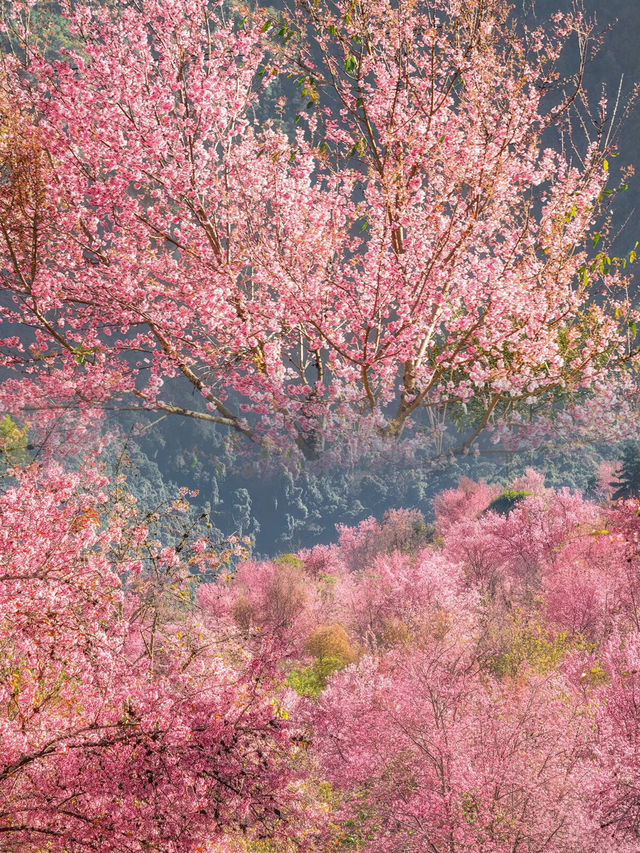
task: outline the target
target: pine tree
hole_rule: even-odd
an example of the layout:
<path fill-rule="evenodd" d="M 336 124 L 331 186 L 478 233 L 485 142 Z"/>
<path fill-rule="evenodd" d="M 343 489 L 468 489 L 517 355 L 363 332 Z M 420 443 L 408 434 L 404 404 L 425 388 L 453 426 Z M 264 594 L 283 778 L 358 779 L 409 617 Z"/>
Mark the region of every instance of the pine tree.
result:
<path fill-rule="evenodd" d="M 618 476 L 612 485 L 617 487 L 612 496 L 614 500 L 624 498 L 636 497 L 640 496 L 640 442 L 631 442 L 624 448 L 620 472 Z"/>

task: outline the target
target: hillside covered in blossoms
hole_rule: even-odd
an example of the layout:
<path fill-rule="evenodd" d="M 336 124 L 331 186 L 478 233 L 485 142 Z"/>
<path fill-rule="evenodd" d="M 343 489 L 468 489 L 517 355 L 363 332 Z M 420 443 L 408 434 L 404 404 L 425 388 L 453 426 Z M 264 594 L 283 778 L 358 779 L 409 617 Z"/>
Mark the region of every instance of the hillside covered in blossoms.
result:
<path fill-rule="evenodd" d="M 112 484 L 89 469 L 71 476 L 56 468 L 26 471 L 1 499 L 2 689 L 1 830 L 7 849 L 225 851 L 351 850 L 384 851 L 463 850 L 636 851 L 638 840 L 638 500 L 593 503 L 572 492 L 547 489 L 532 469 L 508 491 L 471 480 L 438 495 L 435 525 L 427 525 L 416 510 L 397 510 L 340 531 L 336 542 L 259 563 L 246 558 L 240 541 L 214 552 L 197 530 L 173 547 L 162 547 L 153 535 L 162 513 L 184 514 L 186 495 L 151 519 L 139 517 L 123 482 Z"/>
<path fill-rule="evenodd" d="M 638 182 L 633 166 L 639 95 L 633 44 L 640 13 L 624 0 L 609 7 L 488 0 L 283 0 L 274 6 L 236 0 L 15 0 L 0 7 L 0 852 L 14 853 L 637 853 L 640 842 L 640 549 L 640 302 L 636 283 Z"/>

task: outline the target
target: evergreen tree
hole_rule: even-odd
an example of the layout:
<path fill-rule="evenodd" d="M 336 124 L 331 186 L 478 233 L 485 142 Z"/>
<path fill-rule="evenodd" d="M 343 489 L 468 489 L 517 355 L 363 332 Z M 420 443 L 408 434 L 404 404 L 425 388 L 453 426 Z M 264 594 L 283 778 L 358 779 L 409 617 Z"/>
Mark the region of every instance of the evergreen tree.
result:
<path fill-rule="evenodd" d="M 618 486 L 613 494 L 613 499 L 636 497 L 640 496 L 640 443 L 636 442 L 631 442 L 624 448 L 621 466 L 620 473 L 613 485 Z"/>

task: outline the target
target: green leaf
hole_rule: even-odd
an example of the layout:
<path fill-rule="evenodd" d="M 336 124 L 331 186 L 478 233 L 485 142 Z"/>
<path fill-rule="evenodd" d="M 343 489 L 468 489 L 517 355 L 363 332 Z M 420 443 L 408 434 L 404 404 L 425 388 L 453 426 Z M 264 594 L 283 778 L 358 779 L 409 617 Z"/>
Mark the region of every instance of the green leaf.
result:
<path fill-rule="evenodd" d="M 629 327 L 630 331 L 634 338 L 637 334 L 637 329 L 636 322 L 634 321 L 629 321 Z"/>
<path fill-rule="evenodd" d="M 603 169 L 606 171 L 608 171 L 609 166 L 608 161 L 609 160 L 605 159 L 603 161 Z"/>
<path fill-rule="evenodd" d="M 260 32 L 265 32 L 270 28 L 271 24 L 271 20 L 267 19 L 261 28 Z"/>
<path fill-rule="evenodd" d="M 596 233 L 593 238 L 593 244 L 594 248 L 596 247 L 601 237 L 601 235 L 600 233 Z"/>
<path fill-rule="evenodd" d="M 344 66 L 346 72 L 350 74 L 354 73 L 358 67 L 358 63 L 357 59 L 353 56 L 349 56 L 345 59 Z"/>

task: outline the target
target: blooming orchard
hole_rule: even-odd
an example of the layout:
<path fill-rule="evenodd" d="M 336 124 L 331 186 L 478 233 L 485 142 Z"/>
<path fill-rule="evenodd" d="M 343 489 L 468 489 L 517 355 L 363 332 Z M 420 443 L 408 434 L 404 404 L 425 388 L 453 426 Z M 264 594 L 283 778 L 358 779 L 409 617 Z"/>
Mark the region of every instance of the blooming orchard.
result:
<path fill-rule="evenodd" d="M 89 467 L 71 475 L 50 464 L 18 471 L 0 499 L 0 649 L 0 832 L 13 853 L 53 850 L 166 851 L 324 851 L 350 845 L 366 851 L 461 851 L 506 853 L 519 844 L 552 852 L 633 853 L 638 844 L 638 528 L 635 501 L 598 506 L 566 491 L 555 493 L 532 471 L 506 491 L 468 481 L 438 499 L 436 525 L 425 525 L 418 511 L 389 511 L 383 519 L 340 530 L 339 542 L 264 562 L 245 560 L 234 571 L 220 558 L 238 551 L 237 544 L 221 554 L 205 537 L 187 534 L 173 547 L 155 542 L 151 516 L 140 518 L 121 478 L 112 483 Z"/>
<path fill-rule="evenodd" d="M 546 28 L 528 29 L 501 0 L 294 0 L 281 12 L 205 0 L 60 1 L 64 45 L 50 45 L 32 24 L 34 0 L 15 0 L 0 14 L 0 313 L 6 328 L 0 343 L 0 847 L 15 853 L 339 853 L 636 853 L 638 846 L 638 508 L 634 493 L 634 453 L 626 450 L 616 492 L 613 463 L 600 466 L 598 503 L 545 487 L 543 476 L 530 469 L 507 488 L 466 479 L 435 497 L 433 525 L 416 509 L 392 509 L 355 527 L 338 526 L 338 541 L 267 560 L 248 559 L 246 536 L 215 545 L 212 524 L 192 517 L 184 488 L 170 505 L 139 509 L 119 463 L 108 477 L 108 440 L 94 425 L 103 409 L 157 410 L 225 426 L 268 451 L 298 451 L 306 457 L 378 448 L 383 458 L 410 458 L 406 448 L 469 451 L 486 430 L 513 440 L 515 429 L 537 443 L 556 431 L 595 428 L 602 439 L 626 430 L 639 401 L 633 380 L 636 328 L 624 263 L 608 255 L 612 120 L 605 98 L 589 113 L 581 82 L 593 32 L 582 14 L 556 15 Z M 568 44 L 578 45 L 576 74 L 564 80 L 556 72 Z M 237 488 L 233 512 L 250 523 L 248 491 Z M 306 513 L 291 473 L 283 492 Z M 65 463 L 37 449 L 49 437 Z M 379 466 L 362 484 L 383 484 Z"/>
<path fill-rule="evenodd" d="M 325 849 L 357 848 L 367 851 L 463 851 L 504 853 L 520 847 L 554 853 L 573 851 L 632 853 L 638 845 L 638 545 L 637 502 L 629 501 L 605 508 L 584 501 L 579 495 L 545 489 L 539 476 L 531 472 L 498 502 L 498 490 L 470 482 L 440 497 L 435 531 L 407 513 L 389 513 L 382 524 L 370 520 L 353 529 L 343 529 L 337 545 L 316 547 L 283 564 L 245 564 L 239 584 L 201 587 L 203 607 L 226 613 L 246 630 L 253 625 L 287 643 L 294 662 L 288 681 L 309 700 L 295 711 L 310 776 L 332 785 L 325 793 L 326 820 L 313 826 Z M 290 584 L 273 583 L 286 564 Z"/>

